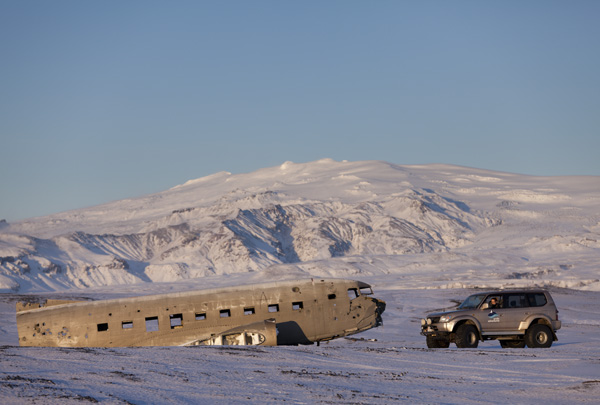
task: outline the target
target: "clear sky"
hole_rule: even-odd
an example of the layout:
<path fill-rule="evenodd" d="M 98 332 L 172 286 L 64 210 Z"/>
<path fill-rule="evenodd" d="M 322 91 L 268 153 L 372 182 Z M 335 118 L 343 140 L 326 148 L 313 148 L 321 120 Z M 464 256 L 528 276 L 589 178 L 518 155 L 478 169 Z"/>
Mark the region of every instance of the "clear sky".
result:
<path fill-rule="evenodd" d="M 444 1 L 246 1 L 40 1 L 0 0 L 0 217 L 10 221 L 38 216 L 161 191 L 186 181 L 221 171 L 243 173 L 289 161 L 306 162 L 328 157 L 338 160 L 383 160 L 398 164 L 448 163 L 479 168 L 536 175 L 600 175 L 600 1 Z"/>

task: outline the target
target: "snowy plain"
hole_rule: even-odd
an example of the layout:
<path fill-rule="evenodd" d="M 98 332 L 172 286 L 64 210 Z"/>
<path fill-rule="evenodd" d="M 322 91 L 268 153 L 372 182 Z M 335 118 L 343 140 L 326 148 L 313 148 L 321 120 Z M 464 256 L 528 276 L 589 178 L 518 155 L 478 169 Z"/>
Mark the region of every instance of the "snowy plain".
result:
<path fill-rule="evenodd" d="M 147 348 L 26 348 L 17 346 L 13 296 L 4 296 L 1 305 L 2 331 L 0 353 L 0 395 L 2 403 L 83 403 L 88 402 L 145 404 L 174 403 L 290 403 L 294 404 L 341 403 L 386 404 L 393 403 L 445 403 L 449 404 L 490 403 L 597 403 L 600 390 L 600 292 L 553 288 L 551 292 L 559 308 L 563 327 L 558 333 L 559 340 L 549 349 L 502 349 L 497 341 L 482 342 L 477 349 L 428 349 L 419 333 L 419 321 L 427 311 L 451 307 L 475 289 L 398 289 L 394 286 L 388 287 L 389 277 L 365 279 L 374 285 L 375 295 L 387 301 L 383 326 L 357 335 L 352 339 L 340 339 L 319 345 L 291 347 L 171 347 Z M 122 296 L 125 292 L 96 291 L 76 294 L 63 292 L 60 296 L 84 296 L 95 299 Z M 155 286 L 157 291 L 195 289 L 200 282 Z"/>
<path fill-rule="evenodd" d="M 304 164 L 289 163 L 243 175 L 222 173 L 196 180 L 155 195 L 4 225 L 0 231 L 1 282 L 0 307 L 0 403 L 23 403 L 308 403 L 598 403 L 600 392 L 600 179 L 596 177 L 535 177 L 442 165 L 398 166 L 380 162 L 337 162 L 326 160 Z M 340 277 L 370 282 L 377 297 L 387 301 L 383 327 L 316 346 L 280 347 L 33 348 L 18 347 L 14 303 L 22 298 L 113 298 L 305 277 Z M 482 342 L 477 349 L 428 349 L 419 333 L 420 319 L 429 312 L 452 307 L 471 293 L 484 289 L 541 286 L 551 290 L 563 326 L 550 349 L 502 349 L 497 341 Z M 215 217 L 230 227 L 220 235 L 238 261 L 230 262 L 212 250 L 219 245 L 160 245 L 153 257 L 143 257 L 122 241 L 146 232 L 156 238 L 156 230 L 186 224 L 188 230 L 214 226 Z M 278 229 L 288 229 L 287 237 L 274 241 L 268 232 L 273 203 L 281 205 L 288 215 Z M 110 263 L 126 261 L 128 266 L 105 265 L 108 256 Z M 361 233 L 363 223 L 371 227 L 369 232 Z M 309 240 L 300 236 L 315 233 Z"/>

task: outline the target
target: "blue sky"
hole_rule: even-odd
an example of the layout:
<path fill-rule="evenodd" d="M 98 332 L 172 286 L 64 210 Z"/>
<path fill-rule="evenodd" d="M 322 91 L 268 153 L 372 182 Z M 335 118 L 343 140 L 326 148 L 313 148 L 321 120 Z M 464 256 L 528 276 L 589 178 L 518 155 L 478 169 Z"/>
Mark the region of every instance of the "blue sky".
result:
<path fill-rule="evenodd" d="M 242 173 L 291 161 L 306 162 L 328 157 L 338 160 L 383 160 L 398 164 L 445 163 L 532 175 L 600 175 L 600 2 L 596 1 L 243 1 L 1 1 L 0 6 L 0 191 L 0 217 L 10 221 L 59 212 L 160 191 L 192 179 L 222 171 Z"/>

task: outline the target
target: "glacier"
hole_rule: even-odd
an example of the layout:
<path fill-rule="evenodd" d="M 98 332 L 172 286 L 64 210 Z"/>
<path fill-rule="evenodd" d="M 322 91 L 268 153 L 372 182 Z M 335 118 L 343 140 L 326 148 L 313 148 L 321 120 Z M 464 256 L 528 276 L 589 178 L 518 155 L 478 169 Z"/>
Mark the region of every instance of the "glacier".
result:
<path fill-rule="evenodd" d="M 596 264 L 600 248 L 600 179 L 596 176 L 546 177 L 520 175 L 447 165 L 399 165 L 378 161 L 341 162 L 327 159 L 299 164 L 291 162 L 245 174 L 222 172 L 186 182 L 163 192 L 72 211 L 5 224 L 0 230 L 0 291 L 25 292 L 48 291 L 150 282 L 169 282 L 213 276 L 253 273 L 279 274 L 345 277 L 349 275 L 404 274 L 410 287 L 519 286 L 534 284 L 600 290 Z M 428 273 L 428 279 L 411 277 Z"/>

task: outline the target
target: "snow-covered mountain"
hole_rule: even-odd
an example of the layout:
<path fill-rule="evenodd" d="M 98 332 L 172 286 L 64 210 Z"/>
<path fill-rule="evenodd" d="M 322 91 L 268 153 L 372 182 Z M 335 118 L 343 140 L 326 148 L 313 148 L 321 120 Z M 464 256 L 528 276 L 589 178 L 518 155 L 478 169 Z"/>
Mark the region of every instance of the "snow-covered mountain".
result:
<path fill-rule="evenodd" d="M 344 277 L 355 275 L 398 274 L 408 288 L 425 288 L 539 284 L 599 290 L 598 259 L 600 255 L 600 177 L 535 177 L 445 165 L 401 166 L 379 161 L 341 162 L 326 159 L 305 164 L 285 163 L 280 166 L 237 175 L 223 172 L 194 180 L 159 193 L 23 221 L 0 224 L 0 291 L 34 291 L 158 281 L 171 281 L 208 276 L 251 272 L 256 279 L 305 275 Z"/>

